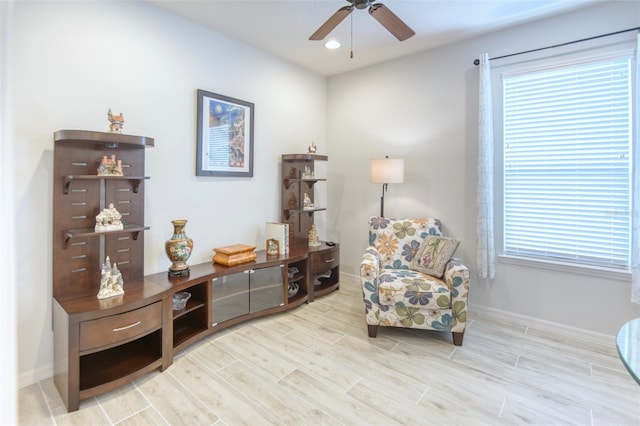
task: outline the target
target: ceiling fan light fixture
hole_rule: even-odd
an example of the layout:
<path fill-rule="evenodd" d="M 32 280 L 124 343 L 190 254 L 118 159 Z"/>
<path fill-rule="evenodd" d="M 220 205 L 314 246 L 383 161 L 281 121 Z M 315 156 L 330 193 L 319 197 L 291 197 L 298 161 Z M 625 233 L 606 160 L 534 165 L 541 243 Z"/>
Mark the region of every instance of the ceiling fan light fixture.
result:
<path fill-rule="evenodd" d="M 334 39 L 333 39 L 326 42 L 325 45 L 326 48 L 331 50 L 338 49 L 341 45 L 342 44 L 338 41 Z"/>

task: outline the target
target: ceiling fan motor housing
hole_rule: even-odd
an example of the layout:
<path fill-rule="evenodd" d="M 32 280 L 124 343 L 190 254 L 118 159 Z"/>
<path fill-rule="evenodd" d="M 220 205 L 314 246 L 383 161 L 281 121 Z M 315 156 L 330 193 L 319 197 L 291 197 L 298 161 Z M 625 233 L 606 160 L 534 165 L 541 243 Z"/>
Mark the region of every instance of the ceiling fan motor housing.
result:
<path fill-rule="evenodd" d="M 358 9 L 364 9 L 369 6 L 373 3 L 371 0 L 346 0 Z"/>

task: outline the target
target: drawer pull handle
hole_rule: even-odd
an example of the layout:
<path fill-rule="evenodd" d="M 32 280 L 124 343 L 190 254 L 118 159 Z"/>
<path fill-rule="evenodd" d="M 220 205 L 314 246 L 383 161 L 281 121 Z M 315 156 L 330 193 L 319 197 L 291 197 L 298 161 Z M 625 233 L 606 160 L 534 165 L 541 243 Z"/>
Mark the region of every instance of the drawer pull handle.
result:
<path fill-rule="evenodd" d="M 141 321 L 137 321 L 136 323 L 131 324 L 127 326 L 116 328 L 112 329 L 113 333 L 114 332 L 122 331 L 127 329 L 132 328 L 141 324 L 142 323 Z"/>
<path fill-rule="evenodd" d="M 335 261 L 335 258 L 333 258 L 325 260 L 325 263 L 331 263 Z"/>

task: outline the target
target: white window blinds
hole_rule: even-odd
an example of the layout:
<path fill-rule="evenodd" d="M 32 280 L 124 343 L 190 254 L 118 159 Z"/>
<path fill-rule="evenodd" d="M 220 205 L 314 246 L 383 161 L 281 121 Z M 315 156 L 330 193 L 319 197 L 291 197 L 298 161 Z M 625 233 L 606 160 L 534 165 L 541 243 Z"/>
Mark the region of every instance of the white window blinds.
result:
<path fill-rule="evenodd" d="M 631 107 L 631 57 L 626 57 L 503 78 L 504 114 L 504 253 L 508 255 L 608 268 L 628 270 L 630 261 L 632 112 Z"/>

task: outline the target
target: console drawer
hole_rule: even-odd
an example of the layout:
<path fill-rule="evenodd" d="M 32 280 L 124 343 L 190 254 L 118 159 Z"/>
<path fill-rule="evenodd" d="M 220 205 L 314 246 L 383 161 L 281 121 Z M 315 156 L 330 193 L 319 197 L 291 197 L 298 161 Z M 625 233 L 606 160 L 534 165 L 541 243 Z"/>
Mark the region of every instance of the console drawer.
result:
<path fill-rule="evenodd" d="M 80 322 L 79 351 L 84 351 L 117 343 L 126 341 L 136 337 L 141 336 L 161 327 L 162 323 L 162 302 L 157 302 L 150 305 L 131 311 L 94 320 Z"/>
<path fill-rule="evenodd" d="M 311 274 L 325 271 L 333 268 L 339 266 L 340 260 L 339 247 L 335 246 L 328 249 L 323 250 L 315 252 L 309 252 L 309 257 L 311 261 Z"/>

